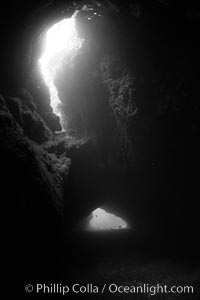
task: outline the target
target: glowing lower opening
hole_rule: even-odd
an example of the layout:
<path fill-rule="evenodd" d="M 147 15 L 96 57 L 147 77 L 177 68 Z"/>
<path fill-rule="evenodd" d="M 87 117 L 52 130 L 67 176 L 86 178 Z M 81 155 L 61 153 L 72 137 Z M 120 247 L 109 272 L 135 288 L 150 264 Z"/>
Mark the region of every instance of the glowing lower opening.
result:
<path fill-rule="evenodd" d="M 128 227 L 127 223 L 121 218 L 116 216 L 113 214 L 106 212 L 104 209 L 98 208 L 92 212 L 92 218 L 89 223 L 89 230 L 99 231 L 100 230 L 112 230 L 127 229 Z"/>
<path fill-rule="evenodd" d="M 50 96 L 50 104 L 55 114 L 60 117 L 62 129 L 66 129 L 66 127 L 62 113 L 61 106 L 61 101 L 58 96 L 58 92 L 54 82 L 57 71 L 61 68 L 64 63 L 69 62 L 73 59 L 77 52 L 81 47 L 84 40 L 78 36 L 76 25 L 76 20 L 77 10 L 70 19 L 63 19 L 63 20 L 55 24 L 47 31 L 45 39 L 45 44 L 44 51 L 38 62 L 40 67 L 41 72 L 43 79 L 49 90 Z"/>

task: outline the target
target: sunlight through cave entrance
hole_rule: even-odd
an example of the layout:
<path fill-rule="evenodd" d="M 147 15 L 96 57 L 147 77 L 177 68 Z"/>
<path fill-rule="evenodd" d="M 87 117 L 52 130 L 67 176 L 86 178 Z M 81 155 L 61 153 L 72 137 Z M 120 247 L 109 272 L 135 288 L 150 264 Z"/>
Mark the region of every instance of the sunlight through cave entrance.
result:
<path fill-rule="evenodd" d="M 41 56 L 38 61 L 43 80 L 48 88 L 50 96 L 50 104 L 54 113 L 59 116 L 62 129 L 62 131 L 66 130 L 66 122 L 62 113 L 61 105 L 62 103 L 59 98 L 58 91 L 56 87 L 54 82 L 56 75 L 59 70 L 63 65 L 72 61 L 81 47 L 84 40 L 83 38 L 79 37 L 76 26 L 76 16 L 78 12 L 77 10 L 70 18 L 64 19 L 58 22 L 51 27 L 47 32 L 45 38 L 45 43 L 43 52 Z"/>
<path fill-rule="evenodd" d="M 98 231 L 117 230 L 122 230 L 129 229 L 127 222 L 120 217 L 115 215 L 115 214 L 108 212 L 104 209 L 100 208 L 96 208 L 87 219 L 87 223 L 86 228 L 87 231 Z"/>

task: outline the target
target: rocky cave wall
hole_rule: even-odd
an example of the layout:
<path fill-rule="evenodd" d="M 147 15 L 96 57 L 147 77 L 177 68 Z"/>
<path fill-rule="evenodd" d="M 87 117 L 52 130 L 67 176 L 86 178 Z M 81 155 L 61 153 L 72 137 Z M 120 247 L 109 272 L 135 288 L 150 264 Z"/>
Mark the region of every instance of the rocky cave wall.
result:
<path fill-rule="evenodd" d="M 81 53 L 74 63 L 72 68 L 68 66 L 64 67 L 57 78 L 57 84 L 69 121 L 69 127 L 76 130 L 87 136 L 92 137 L 105 168 L 104 172 L 108 175 L 109 187 L 105 192 L 119 204 L 125 202 L 137 225 L 154 231 L 164 232 L 163 239 L 167 238 L 183 240 L 185 235 L 189 236 L 191 231 L 196 232 L 198 225 L 197 201 L 198 189 L 198 181 L 196 173 L 199 163 L 198 153 L 199 149 L 198 137 L 199 133 L 199 101 L 198 78 L 199 60 L 198 53 L 199 49 L 197 20 L 188 17 L 187 8 L 175 6 L 149 5 L 139 3 L 137 13 L 130 11 L 130 6 L 115 6 L 112 10 L 106 9 L 101 20 L 95 19 L 81 27 L 82 33 L 86 40 Z"/>

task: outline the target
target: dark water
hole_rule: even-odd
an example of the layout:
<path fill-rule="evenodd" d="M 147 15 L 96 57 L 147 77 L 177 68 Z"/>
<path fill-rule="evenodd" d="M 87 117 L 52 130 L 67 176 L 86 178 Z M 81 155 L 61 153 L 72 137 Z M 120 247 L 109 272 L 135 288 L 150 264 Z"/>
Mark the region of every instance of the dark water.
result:
<path fill-rule="evenodd" d="M 72 286 L 76 283 L 89 289 L 84 293 L 71 293 L 70 298 L 75 298 L 86 299 L 90 298 L 101 299 L 148 299 L 152 296 L 149 293 L 137 294 L 115 292 L 111 293 L 109 290 L 110 283 L 120 287 L 145 284 L 154 285 L 158 284 L 170 286 L 177 285 L 192 285 L 194 288 L 194 294 L 177 294 L 173 295 L 167 294 L 154 294 L 151 299 L 200 299 L 198 287 L 200 278 L 200 269 L 196 259 L 179 254 L 172 251 L 168 251 L 166 245 L 157 244 L 151 238 L 139 237 L 135 231 L 131 230 L 114 230 L 116 231 L 94 232 L 85 232 L 87 231 L 72 232 L 65 243 L 62 263 L 62 281 L 66 284 Z M 97 286 L 100 290 L 106 283 L 106 289 L 104 293 L 95 293 L 91 291 Z"/>

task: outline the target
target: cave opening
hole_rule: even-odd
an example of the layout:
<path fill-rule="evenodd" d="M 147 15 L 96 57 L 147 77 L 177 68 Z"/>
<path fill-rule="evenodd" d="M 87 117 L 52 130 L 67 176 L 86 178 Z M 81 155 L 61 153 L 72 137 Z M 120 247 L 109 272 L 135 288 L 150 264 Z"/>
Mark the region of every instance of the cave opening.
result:
<path fill-rule="evenodd" d="M 96 208 L 91 214 L 88 230 L 93 231 L 98 231 L 113 230 L 128 229 L 128 224 L 121 218 L 112 213 L 107 212 L 106 210 L 101 208 Z"/>
<path fill-rule="evenodd" d="M 88 216 L 84 218 L 75 226 L 73 231 L 83 233 L 83 232 L 88 233 L 103 233 L 120 232 L 121 232 L 125 230 L 131 231 L 132 227 L 127 220 L 125 215 L 121 216 L 121 211 L 119 210 L 115 211 L 114 207 L 101 206 L 93 210 Z"/>
<path fill-rule="evenodd" d="M 48 29 L 45 36 L 45 43 L 42 55 L 41 56 L 38 61 L 39 66 L 43 79 L 45 83 L 48 88 L 50 96 L 50 104 L 52 108 L 54 114 L 60 118 L 60 123 L 63 131 L 67 129 L 66 119 L 62 111 L 62 102 L 59 97 L 59 93 L 55 83 L 55 78 L 58 72 L 62 67 L 64 65 L 71 62 L 76 55 L 78 51 L 81 47 L 84 39 L 79 36 L 76 26 L 76 16 L 79 11 L 75 11 L 71 17 L 60 20 Z"/>

